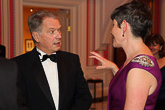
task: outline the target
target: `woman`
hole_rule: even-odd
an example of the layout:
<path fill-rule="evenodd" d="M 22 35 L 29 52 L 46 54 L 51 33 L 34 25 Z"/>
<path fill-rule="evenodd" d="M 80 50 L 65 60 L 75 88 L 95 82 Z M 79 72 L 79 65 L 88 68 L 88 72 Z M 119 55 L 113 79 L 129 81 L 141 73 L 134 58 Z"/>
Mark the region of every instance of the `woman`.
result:
<path fill-rule="evenodd" d="M 150 49 L 154 56 L 157 60 L 159 67 L 161 71 L 162 77 L 162 83 L 159 94 L 155 109 L 156 110 L 165 110 L 165 61 L 164 46 L 164 40 L 160 34 L 158 34 L 152 33 L 152 34 L 147 37 L 146 36 L 145 43 Z"/>
<path fill-rule="evenodd" d="M 126 60 L 121 68 L 119 70 L 116 64 L 104 58 L 100 55 L 95 52 L 91 52 L 92 56 L 89 58 L 95 58 L 103 64 L 101 66 L 97 66 L 96 69 L 111 69 L 114 76 L 110 83 L 108 101 L 108 110 L 154 110 L 155 105 L 158 94 L 161 84 L 161 74 L 158 65 L 149 48 L 144 44 L 143 40 L 148 34 L 152 26 L 152 17 L 148 7 L 143 4 L 133 1 L 123 5 L 119 7 L 114 10 L 111 16 L 113 23 L 113 27 L 111 32 L 113 36 L 113 46 L 117 48 L 122 47 L 126 54 Z"/>

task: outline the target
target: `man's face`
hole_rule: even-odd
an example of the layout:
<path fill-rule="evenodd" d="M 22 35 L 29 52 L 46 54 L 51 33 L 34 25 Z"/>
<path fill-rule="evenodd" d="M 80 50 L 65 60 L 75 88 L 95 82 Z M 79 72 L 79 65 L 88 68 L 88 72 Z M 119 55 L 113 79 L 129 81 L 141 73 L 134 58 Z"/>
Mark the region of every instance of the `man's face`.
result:
<path fill-rule="evenodd" d="M 43 21 L 42 28 L 42 30 L 40 34 L 38 34 L 38 39 L 35 41 L 37 41 L 36 46 L 38 48 L 44 52 L 48 54 L 51 54 L 59 50 L 61 46 L 61 33 L 60 28 L 61 26 L 58 19 L 49 18 L 45 18 Z"/>

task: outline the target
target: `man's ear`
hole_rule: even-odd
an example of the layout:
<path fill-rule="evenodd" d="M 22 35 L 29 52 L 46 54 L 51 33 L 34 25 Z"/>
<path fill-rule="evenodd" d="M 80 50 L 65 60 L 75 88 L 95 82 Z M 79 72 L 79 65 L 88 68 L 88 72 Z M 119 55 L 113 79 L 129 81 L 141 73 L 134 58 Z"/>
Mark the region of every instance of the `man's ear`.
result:
<path fill-rule="evenodd" d="M 32 32 L 32 35 L 36 42 L 39 42 L 40 38 L 39 33 L 37 32 Z"/>

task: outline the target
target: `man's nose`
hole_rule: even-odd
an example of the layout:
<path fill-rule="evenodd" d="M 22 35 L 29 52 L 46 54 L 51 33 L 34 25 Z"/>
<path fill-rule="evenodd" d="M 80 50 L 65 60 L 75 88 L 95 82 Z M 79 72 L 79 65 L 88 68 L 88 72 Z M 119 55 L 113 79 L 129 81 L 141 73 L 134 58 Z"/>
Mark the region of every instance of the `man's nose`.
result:
<path fill-rule="evenodd" d="M 63 37 L 61 35 L 61 31 L 59 32 L 60 31 L 56 31 L 54 35 L 54 37 L 59 38 Z"/>

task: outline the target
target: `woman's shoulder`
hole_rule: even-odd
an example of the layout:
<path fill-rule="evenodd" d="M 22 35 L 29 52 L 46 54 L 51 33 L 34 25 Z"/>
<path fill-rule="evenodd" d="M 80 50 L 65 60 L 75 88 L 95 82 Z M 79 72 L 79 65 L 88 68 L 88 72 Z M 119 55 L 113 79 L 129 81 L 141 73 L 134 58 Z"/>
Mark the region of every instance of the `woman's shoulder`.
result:
<path fill-rule="evenodd" d="M 132 59 L 131 63 L 132 62 L 133 62 L 145 67 L 154 67 L 154 62 L 157 60 L 152 56 L 144 54 L 140 54 L 136 56 Z"/>
<path fill-rule="evenodd" d="M 161 57 L 161 61 L 165 66 L 165 57 L 163 57 L 162 59 Z"/>
<path fill-rule="evenodd" d="M 162 61 L 165 62 L 165 57 L 162 57 Z"/>

